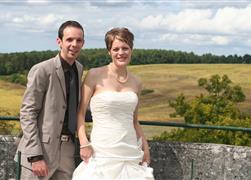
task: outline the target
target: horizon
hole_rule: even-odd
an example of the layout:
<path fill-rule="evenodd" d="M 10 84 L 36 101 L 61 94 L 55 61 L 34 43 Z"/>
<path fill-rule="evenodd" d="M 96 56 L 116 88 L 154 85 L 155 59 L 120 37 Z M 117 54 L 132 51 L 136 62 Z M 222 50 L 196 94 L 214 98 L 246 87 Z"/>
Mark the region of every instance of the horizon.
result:
<path fill-rule="evenodd" d="M 205 55 L 210 54 L 213 56 L 223 56 L 227 57 L 229 56 L 233 56 L 237 55 L 238 57 L 242 57 L 246 55 L 250 55 L 251 57 L 251 53 L 241 54 L 243 55 L 235 54 L 225 54 L 219 55 L 208 52 L 208 53 L 199 54 L 191 51 L 187 52 L 189 51 L 178 50 L 170 49 L 161 49 L 145 48 L 133 48 L 133 50 L 159 50 L 179 52 L 185 53 L 190 54 L 188 53 L 193 53 L 194 55 L 201 56 Z M 38 52 L 55 51 L 60 51 L 57 49 L 53 50 L 49 49 L 45 50 L 36 50 L 26 51 L 10 52 L 0 52 L 0 54 L 7 54 L 24 53 Z M 107 49 L 105 48 L 83 48 L 82 51 L 86 50 L 103 49 Z"/>

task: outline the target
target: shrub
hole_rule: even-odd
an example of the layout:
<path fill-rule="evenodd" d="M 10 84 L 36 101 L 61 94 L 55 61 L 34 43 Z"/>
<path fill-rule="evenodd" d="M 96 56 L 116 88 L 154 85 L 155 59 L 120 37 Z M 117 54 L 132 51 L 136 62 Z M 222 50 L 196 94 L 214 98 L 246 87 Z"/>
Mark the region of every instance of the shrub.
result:
<path fill-rule="evenodd" d="M 174 101 L 169 101 L 170 106 L 174 108 L 175 112 L 169 115 L 173 117 L 179 116 L 184 117 L 185 123 L 201 124 L 223 126 L 251 127 L 251 116 L 241 112 L 238 108 L 237 103 L 245 101 L 245 96 L 240 86 L 233 86 L 231 81 L 226 74 L 221 77 L 218 75 L 213 75 L 209 80 L 204 78 L 198 79 L 198 85 L 206 90 L 208 94 L 201 94 L 188 102 L 183 94 L 179 95 Z M 246 145 L 251 146 L 251 133 L 236 132 L 217 130 L 193 129 L 176 129 L 169 132 L 171 133 L 165 132 L 158 136 L 154 137 L 155 140 L 165 140 L 189 142 L 219 143 L 237 145 Z"/>
<path fill-rule="evenodd" d="M 141 91 L 141 95 L 144 95 L 149 94 L 154 92 L 154 90 L 150 89 L 144 89 Z"/>

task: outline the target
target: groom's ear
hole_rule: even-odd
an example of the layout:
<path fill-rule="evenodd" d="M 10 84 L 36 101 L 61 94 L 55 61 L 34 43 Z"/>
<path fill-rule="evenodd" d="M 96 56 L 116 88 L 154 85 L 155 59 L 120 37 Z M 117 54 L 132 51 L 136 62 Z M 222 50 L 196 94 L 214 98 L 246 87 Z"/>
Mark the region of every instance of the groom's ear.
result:
<path fill-rule="evenodd" d="M 57 43 L 61 50 L 62 46 L 62 40 L 58 37 L 56 40 Z"/>

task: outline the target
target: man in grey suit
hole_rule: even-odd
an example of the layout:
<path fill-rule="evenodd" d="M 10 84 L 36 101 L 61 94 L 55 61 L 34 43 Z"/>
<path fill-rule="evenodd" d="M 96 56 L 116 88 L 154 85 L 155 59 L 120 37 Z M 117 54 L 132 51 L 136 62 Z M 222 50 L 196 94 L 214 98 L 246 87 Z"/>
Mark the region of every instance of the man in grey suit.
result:
<path fill-rule="evenodd" d="M 20 111 L 20 120 L 23 134 L 17 150 L 21 152 L 21 180 L 51 179 L 70 180 L 75 167 L 74 157 L 75 147 L 74 142 L 76 127 L 76 113 L 80 95 L 81 78 L 83 71 L 83 67 L 76 59 L 79 55 L 84 43 L 84 31 L 82 26 L 76 21 L 66 21 L 59 27 L 57 42 L 60 48 L 59 54 L 55 57 L 37 64 L 32 67 L 28 75 L 27 87 L 23 99 Z"/>

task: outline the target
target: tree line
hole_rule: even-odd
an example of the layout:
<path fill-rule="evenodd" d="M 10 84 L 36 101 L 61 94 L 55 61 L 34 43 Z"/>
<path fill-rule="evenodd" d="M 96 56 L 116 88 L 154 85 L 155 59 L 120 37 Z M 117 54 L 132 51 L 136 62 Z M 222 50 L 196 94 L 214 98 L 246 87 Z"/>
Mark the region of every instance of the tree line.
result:
<path fill-rule="evenodd" d="M 251 55 L 247 54 L 242 56 L 234 55 L 230 55 L 226 56 L 224 55 L 218 56 L 210 53 L 201 55 L 197 55 L 192 52 L 186 52 L 170 50 L 154 49 L 135 49 L 133 53 L 132 58 L 131 65 L 148 64 L 200 64 L 204 63 L 207 64 L 211 63 L 212 64 L 222 63 L 223 64 L 227 63 L 232 64 L 244 64 L 242 63 L 251 64 Z M 42 61 L 50 58 L 56 55 L 59 52 L 49 50 L 45 51 L 17 52 L 15 53 L 0 53 L 0 75 L 9 75 L 15 73 L 23 73 L 27 71 L 35 64 Z M 106 49 L 101 48 L 99 49 L 86 49 L 82 50 L 78 59 L 84 66 L 86 70 L 87 69 L 104 65 L 110 63 L 110 57 L 108 54 Z"/>

